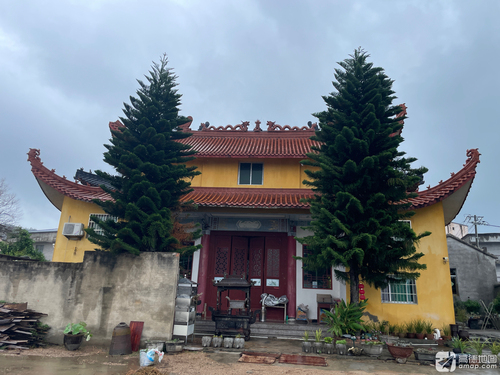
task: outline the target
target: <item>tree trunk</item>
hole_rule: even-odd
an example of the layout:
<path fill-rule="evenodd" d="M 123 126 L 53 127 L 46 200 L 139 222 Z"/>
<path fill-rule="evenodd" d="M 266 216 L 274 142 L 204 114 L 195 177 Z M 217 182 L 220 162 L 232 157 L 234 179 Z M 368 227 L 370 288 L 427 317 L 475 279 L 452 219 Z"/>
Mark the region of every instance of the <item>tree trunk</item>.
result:
<path fill-rule="evenodd" d="M 352 270 L 349 271 L 350 285 L 350 303 L 359 303 L 359 273 Z"/>

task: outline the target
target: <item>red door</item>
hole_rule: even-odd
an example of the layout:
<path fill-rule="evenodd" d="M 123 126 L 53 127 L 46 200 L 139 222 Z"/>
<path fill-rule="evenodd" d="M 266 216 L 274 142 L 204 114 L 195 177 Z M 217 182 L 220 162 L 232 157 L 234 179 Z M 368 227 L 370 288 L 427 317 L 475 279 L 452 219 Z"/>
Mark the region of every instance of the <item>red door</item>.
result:
<path fill-rule="evenodd" d="M 267 236 L 266 238 L 265 245 L 265 268 L 263 289 L 263 293 L 271 294 L 278 298 L 286 294 L 287 285 L 286 280 L 287 275 L 286 242 L 286 235 Z M 266 320 L 284 320 L 284 310 L 279 308 L 271 308 L 267 310 Z"/>
<path fill-rule="evenodd" d="M 252 310 L 261 309 L 260 299 L 261 293 L 268 293 L 280 297 L 286 293 L 287 264 L 286 259 L 286 233 L 268 235 L 258 234 L 251 236 L 236 235 L 213 233 L 210 250 L 207 295 L 205 301 L 207 305 L 207 313 L 209 313 L 208 306 L 216 307 L 216 289 L 211 282 L 215 279 L 221 278 L 225 275 L 240 275 L 244 274 L 247 279 L 255 281 L 256 285 L 251 288 L 251 300 L 250 305 Z M 267 309 L 267 320 L 283 320 L 283 309 Z M 238 291 L 231 291 L 229 297 L 233 299 L 245 299 L 245 293 Z M 227 301 L 225 292 L 220 304 L 223 310 L 227 310 Z"/>

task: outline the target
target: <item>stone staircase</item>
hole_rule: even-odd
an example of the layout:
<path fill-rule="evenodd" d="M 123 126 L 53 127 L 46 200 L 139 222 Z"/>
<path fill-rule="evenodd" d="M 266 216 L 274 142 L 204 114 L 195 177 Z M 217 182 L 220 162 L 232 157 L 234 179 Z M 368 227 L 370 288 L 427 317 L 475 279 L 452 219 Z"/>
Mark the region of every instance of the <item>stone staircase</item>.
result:
<path fill-rule="evenodd" d="M 288 323 L 278 322 L 262 322 L 258 321 L 250 326 L 251 333 L 251 337 L 262 338 L 294 339 L 301 339 L 303 336 L 306 329 L 309 333 L 310 340 L 313 340 L 315 331 L 319 329 L 323 331 L 322 335 L 325 336 L 329 335 L 327 331 L 327 326 L 323 324 L 318 326 L 316 323 L 310 323 L 306 324 L 293 321 Z M 215 322 L 208 320 L 197 319 L 195 325 L 195 336 L 213 335 L 215 331 Z"/>

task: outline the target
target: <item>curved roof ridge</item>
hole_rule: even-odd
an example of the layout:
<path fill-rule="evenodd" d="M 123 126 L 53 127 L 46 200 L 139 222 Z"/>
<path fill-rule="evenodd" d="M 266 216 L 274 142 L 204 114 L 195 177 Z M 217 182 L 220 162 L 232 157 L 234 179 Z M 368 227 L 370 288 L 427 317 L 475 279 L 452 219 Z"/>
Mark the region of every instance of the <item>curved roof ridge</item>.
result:
<path fill-rule="evenodd" d="M 44 166 L 40 158 L 40 150 L 30 148 L 28 155 L 28 160 L 31 165 L 31 170 L 42 190 L 49 200 L 60 210 L 62 209 L 62 200 L 53 194 L 56 192 L 64 196 L 67 196 L 74 199 L 90 202 L 94 199 L 108 200 L 112 198 L 99 187 L 87 185 L 83 185 L 79 183 L 67 180 L 65 176 L 60 176 L 55 173 L 55 169 L 50 170 Z"/>
<path fill-rule="evenodd" d="M 473 180 L 476 174 L 476 168 L 478 163 L 480 163 L 479 156 L 481 155 L 477 148 L 475 149 L 468 149 L 466 155 L 468 157 L 462 169 L 456 173 L 451 172 L 451 177 L 445 181 L 441 181 L 435 186 L 430 188 L 430 184 L 427 189 L 423 191 L 417 192 L 418 196 L 409 200 L 412 202 L 411 209 L 427 207 L 428 206 L 443 200 L 462 187 L 468 182 L 472 183 Z M 469 189 L 462 202 L 462 206 L 470 189 L 469 185 Z"/>

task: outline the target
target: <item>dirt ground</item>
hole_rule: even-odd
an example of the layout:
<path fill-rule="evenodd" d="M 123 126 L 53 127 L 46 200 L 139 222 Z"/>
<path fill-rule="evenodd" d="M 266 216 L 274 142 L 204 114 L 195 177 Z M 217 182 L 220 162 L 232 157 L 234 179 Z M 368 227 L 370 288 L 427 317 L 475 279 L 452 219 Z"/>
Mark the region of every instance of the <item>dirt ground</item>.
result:
<path fill-rule="evenodd" d="M 197 374 L 212 375 L 267 374 L 280 375 L 319 374 L 324 375 L 326 370 L 330 374 L 360 375 L 371 374 L 389 375 L 400 374 L 435 374 L 436 370 L 432 366 L 402 365 L 369 359 L 343 360 L 336 358 L 328 359 L 328 367 L 318 367 L 275 363 L 271 365 L 261 364 L 242 363 L 237 361 L 240 356 L 240 352 L 227 352 L 215 350 L 205 351 L 184 352 L 174 355 L 165 355 L 162 362 L 153 366 L 140 369 L 139 364 L 139 353 L 134 353 L 127 356 L 108 356 L 106 348 L 88 345 L 76 351 L 67 351 L 63 346 L 57 346 L 19 351 L 18 350 L 0 351 L 0 362 L 11 358 L 9 363 L 27 363 L 33 356 L 43 357 L 52 366 L 50 359 L 63 359 L 57 361 L 57 366 L 68 366 L 73 374 L 125 374 L 129 375 L 142 374 L 147 375 L 170 374 L 192 375 Z M 11 366 L 5 371 L 0 370 L 0 374 L 41 374 L 39 370 L 27 371 L 28 365 L 21 370 L 16 370 L 16 366 Z M 74 368 L 76 362 L 80 367 Z"/>
<path fill-rule="evenodd" d="M 162 362 L 150 367 L 139 368 L 139 352 L 124 356 L 108 356 L 109 347 L 92 345 L 91 342 L 83 344 L 81 348 L 75 351 L 68 351 L 61 345 L 52 345 L 42 348 L 26 350 L 0 350 L 0 375 L 154 375 L 168 374 L 173 375 L 245 375 L 249 374 L 258 375 L 297 375 L 308 374 L 359 375 L 376 374 L 381 375 L 412 374 L 434 375 L 438 373 L 433 365 L 420 363 L 414 360 L 400 365 L 387 355 L 384 360 L 367 357 L 352 357 L 332 355 L 323 355 L 327 359 L 328 367 L 320 367 L 277 363 L 272 364 L 238 363 L 242 351 L 234 349 L 201 348 L 201 338 L 196 338 L 194 342 L 188 345 L 183 352 L 171 355 L 165 354 Z M 301 341 L 260 338 L 253 339 L 245 343 L 245 351 L 267 353 L 302 354 Z M 456 368 L 454 374 L 479 374 L 483 375 L 500 374 L 500 369 L 488 369 L 468 370 Z"/>

